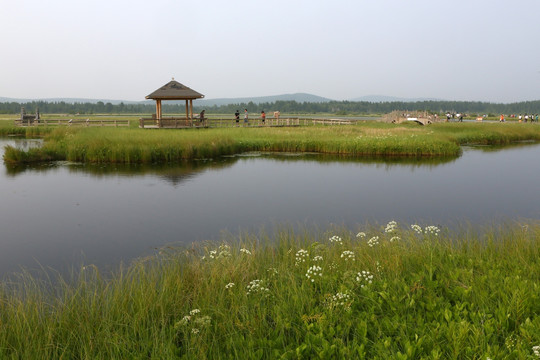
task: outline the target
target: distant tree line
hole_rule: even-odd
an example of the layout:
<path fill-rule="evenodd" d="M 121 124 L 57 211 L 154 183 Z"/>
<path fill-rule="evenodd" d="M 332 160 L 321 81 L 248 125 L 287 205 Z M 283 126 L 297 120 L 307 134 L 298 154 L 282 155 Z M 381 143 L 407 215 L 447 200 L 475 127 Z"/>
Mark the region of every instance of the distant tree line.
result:
<path fill-rule="evenodd" d="M 457 101 L 429 101 L 407 102 L 364 102 L 345 101 L 311 102 L 281 101 L 262 103 L 246 103 L 206 106 L 197 105 L 197 101 L 194 101 L 194 111 L 199 112 L 205 108 L 207 114 L 232 114 L 237 110 L 248 109 L 249 112 L 259 112 L 264 110 L 269 113 L 278 110 L 282 113 L 299 114 L 309 114 L 326 113 L 339 115 L 384 114 L 395 110 L 406 111 L 427 111 L 436 113 L 453 112 L 472 114 L 535 114 L 540 113 L 540 100 L 506 104 L 500 103 Z M 0 103 L 0 114 L 19 114 L 23 106 L 27 113 L 34 113 L 36 109 L 45 114 L 150 114 L 155 113 L 155 105 L 147 103 L 113 104 L 109 102 L 83 103 L 33 101 L 25 103 L 10 102 Z M 163 113 L 180 114 L 185 113 L 185 103 L 172 103 L 163 102 Z"/>

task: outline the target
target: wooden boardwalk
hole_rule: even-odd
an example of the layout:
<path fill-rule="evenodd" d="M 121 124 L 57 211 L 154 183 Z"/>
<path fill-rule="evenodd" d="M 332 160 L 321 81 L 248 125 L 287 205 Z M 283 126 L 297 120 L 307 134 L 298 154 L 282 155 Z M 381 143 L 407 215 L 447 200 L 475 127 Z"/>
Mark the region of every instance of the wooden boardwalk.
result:
<path fill-rule="evenodd" d="M 269 118 L 263 123 L 260 118 L 252 119 L 246 123 L 241 118 L 238 122 L 234 119 L 216 118 L 208 118 L 204 120 L 168 117 L 160 120 L 151 118 L 140 118 L 138 127 L 148 129 L 168 129 L 175 128 L 179 129 L 192 128 L 216 128 L 239 127 L 293 127 L 302 126 L 325 125 L 349 125 L 355 123 L 355 120 L 339 119 L 300 118 L 296 117 Z"/>

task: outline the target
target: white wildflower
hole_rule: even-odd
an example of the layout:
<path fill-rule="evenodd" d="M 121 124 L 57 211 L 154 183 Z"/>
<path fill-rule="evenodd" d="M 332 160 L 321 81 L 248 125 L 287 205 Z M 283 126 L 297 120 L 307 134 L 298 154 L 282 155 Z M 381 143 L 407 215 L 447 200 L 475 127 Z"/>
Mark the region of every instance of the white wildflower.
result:
<path fill-rule="evenodd" d="M 352 251 L 347 250 L 342 252 L 341 257 L 342 258 L 346 261 L 355 261 L 355 255 L 353 251 Z"/>
<path fill-rule="evenodd" d="M 322 267 L 315 265 L 313 266 L 311 266 L 307 271 L 305 275 L 309 281 L 314 282 L 316 277 L 322 277 Z"/>
<path fill-rule="evenodd" d="M 186 325 L 191 320 L 191 316 L 185 315 L 187 316 L 185 316 L 180 320 L 179 325 Z"/>
<path fill-rule="evenodd" d="M 197 314 L 200 313 L 200 309 L 194 309 L 190 311 L 190 315 L 192 316 Z"/>
<path fill-rule="evenodd" d="M 259 293 L 267 293 L 270 291 L 269 288 L 264 287 L 264 282 L 261 280 L 255 279 L 257 280 L 252 280 L 247 286 L 247 295 Z"/>
<path fill-rule="evenodd" d="M 374 246 L 379 244 L 379 237 L 377 236 L 373 236 L 375 237 L 370 238 L 367 243 L 370 247 L 374 247 Z"/>
<path fill-rule="evenodd" d="M 373 279 L 373 275 L 368 271 L 362 271 L 357 273 L 356 280 L 359 284 L 360 282 L 360 287 L 364 288 L 367 285 L 372 284 Z"/>
<path fill-rule="evenodd" d="M 436 226 L 427 226 L 424 231 L 424 233 L 429 234 L 427 233 L 437 236 L 440 231 L 440 229 Z"/>
<path fill-rule="evenodd" d="M 516 339 L 515 335 L 511 335 L 505 339 L 505 344 L 508 349 L 511 350 L 516 346 Z"/>
<path fill-rule="evenodd" d="M 350 294 L 346 292 L 339 292 L 334 295 L 328 296 L 326 300 L 326 304 L 329 308 L 333 308 L 342 307 L 348 310 L 350 308 L 352 301 Z"/>
<path fill-rule="evenodd" d="M 313 257 L 313 261 L 317 262 L 322 261 L 323 261 L 323 257 L 319 255 Z"/>
<path fill-rule="evenodd" d="M 356 234 L 356 237 L 359 238 L 364 238 L 366 237 L 366 233 L 364 232 L 360 232 Z"/>
<path fill-rule="evenodd" d="M 241 252 L 245 254 L 250 255 L 252 254 L 251 251 L 245 248 L 241 248 L 240 251 Z"/>
<path fill-rule="evenodd" d="M 400 240 L 400 237 L 399 236 L 395 236 L 391 238 L 390 239 L 389 241 L 391 242 L 398 241 Z"/>
<path fill-rule="evenodd" d="M 219 252 L 216 258 L 220 258 L 229 257 L 231 256 L 230 247 L 229 245 L 223 244 L 219 246 Z M 216 252 L 217 251 L 214 251 L 214 255 Z"/>
<path fill-rule="evenodd" d="M 538 346 L 533 346 L 532 348 L 533 352 L 536 357 L 540 358 L 540 345 L 536 345 Z"/>
<path fill-rule="evenodd" d="M 391 221 L 386 225 L 385 232 L 386 233 L 392 233 L 396 231 L 398 227 L 398 225 L 396 221 Z"/>
<path fill-rule="evenodd" d="M 235 283 L 231 283 L 233 282 L 229 283 L 225 286 L 225 289 L 230 289 L 235 286 Z"/>
<path fill-rule="evenodd" d="M 307 262 L 305 261 L 309 258 L 309 254 L 307 250 L 301 249 L 296 253 L 295 258 L 296 260 L 295 265 L 297 266 L 302 263 Z"/>
<path fill-rule="evenodd" d="M 336 235 L 335 235 L 331 237 L 330 236 L 329 241 L 332 243 L 336 243 L 340 245 L 342 245 L 342 238 Z"/>
<path fill-rule="evenodd" d="M 422 233 L 422 229 L 419 225 L 415 224 L 413 224 L 412 226 L 411 224 L 412 231 L 413 229 L 416 233 L 420 234 Z"/>

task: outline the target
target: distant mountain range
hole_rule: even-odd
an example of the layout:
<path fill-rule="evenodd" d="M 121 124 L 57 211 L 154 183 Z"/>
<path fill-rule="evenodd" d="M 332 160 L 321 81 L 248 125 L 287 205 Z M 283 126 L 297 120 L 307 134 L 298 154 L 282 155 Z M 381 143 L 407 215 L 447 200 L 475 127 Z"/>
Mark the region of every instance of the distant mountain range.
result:
<path fill-rule="evenodd" d="M 410 102 L 431 101 L 444 101 L 444 100 L 433 98 L 405 98 L 389 96 L 379 95 L 369 95 L 351 99 L 348 101 L 361 102 Z"/>
<path fill-rule="evenodd" d="M 295 101 L 301 103 L 306 102 L 317 103 L 335 101 L 335 100 L 307 93 L 295 93 L 293 94 L 286 94 L 270 96 L 232 98 L 201 99 L 196 101 L 197 106 L 208 106 L 247 103 L 252 102 L 257 104 L 262 103 L 270 103 L 278 101 Z M 7 102 L 26 103 L 34 101 L 55 102 L 78 103 L 98 103 L 96 102 L 110 103 L 114 105 L 122 103 L 127 104 L 136 104 L 153 103 L 152 100 L 133 101 L 125 100 L 98 99 L 76 98 L 50 98 L 28 99 L 0 97 L 0 102 Z M 349 101 L 358 102 L 362 101 L 367 102 L 407 102 L 428 101 L 432 100 L 437 101 L 443 101 L 439 99 L 427 98 L 404 98 L 380 95 L 368 95 L 347 100 Z M 168 103 L 175 103 L 174 100 Z"/>

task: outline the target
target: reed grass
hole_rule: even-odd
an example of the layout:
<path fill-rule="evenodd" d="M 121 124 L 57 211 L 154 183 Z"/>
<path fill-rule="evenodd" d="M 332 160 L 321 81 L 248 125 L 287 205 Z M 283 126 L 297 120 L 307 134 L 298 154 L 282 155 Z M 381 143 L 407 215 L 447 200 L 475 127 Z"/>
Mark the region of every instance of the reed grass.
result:
<path fill-rule="evenodd" d="M 220 244 L 207 243 L 181 249 L 166 248 L 154 256 L 137 261 L 108 278 L 103 277 L 95 266 L 85 266 L 74 280 L 49 285 L 23 273 L 16 281 L 2 283 L 0 293 L 0 358 L 78 359 L 103 358 L 216 359 L 229 358 L 286 359 L 343 358 L 392 359 L 537 358 L 533 350 L 540 344 L 540 228 L 538 224 L 497 226 L 481 232 L 468 229 L 454 232 L 429 226 L 419 227 L 389 223 L 386 227 L 367 226 L 363 229 L 334 228 L 324 231 L 281 229 L 272 237 L 262 234 L 244 234 L 226 239 Z"/>
<path fill-rule="evenodd" d="M 229 155 L 249 151 L 312 152 L 353 156 L 374 156 L 438 157 L 459 156 L 462 144 L 505 144 L 526 140 L 540 141 L 540 126 L 525 124 L 467 124 L 443 123 L 423 127 L 410 124 L 398 125 L 369 121 L 349 126 L 327 126 L 272 128 L 267 127 L 175 130 L 153 130 L 133 128 L 89 128 L 61 127 L 44 129 L 45 144 L 41 149 L 33 149 L 23 154 L 24 150 L 7 147 L 4 160 L 10 163 L 18 163 L 55 160 L 63 160 L 100 163 L 157 163 L 176 162 L 188 159 L 210 158 L 222 155 Z"/>

